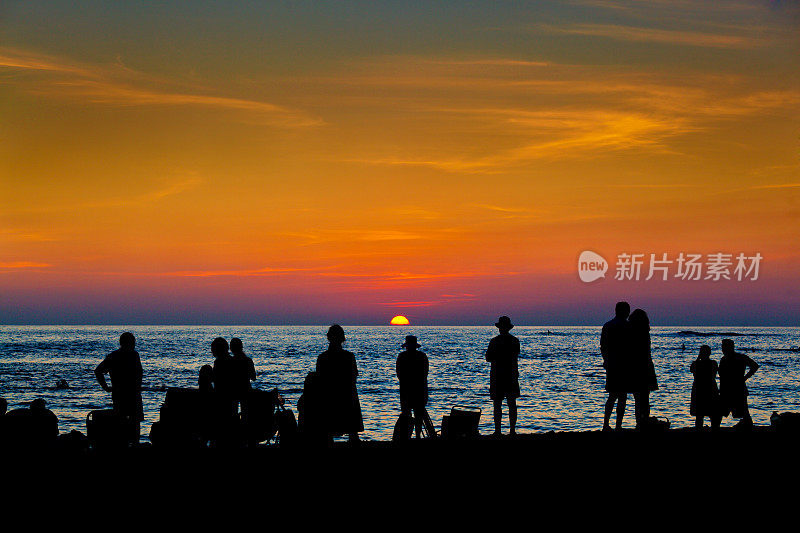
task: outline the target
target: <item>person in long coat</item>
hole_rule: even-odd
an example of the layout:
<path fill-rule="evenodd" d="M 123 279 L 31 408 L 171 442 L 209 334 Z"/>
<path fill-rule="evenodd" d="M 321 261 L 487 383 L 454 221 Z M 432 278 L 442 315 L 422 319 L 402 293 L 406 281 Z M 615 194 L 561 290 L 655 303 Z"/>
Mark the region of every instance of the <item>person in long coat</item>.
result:
<path fill-rule="evenodd" d="M 325 427 L 329 436 L 348 435 L 351 442 L 359 442 L 358 433 L 364 430 L 362 414 L 357 389 L 357 381 L 358 371 L 354 354 L 342 348 L 345 338 L 344 330 L 340 325 L 336 324 L 330 327 L 327 333 L 329 348 L 317 357 L 316 370 L 322 387 L 325 403 Z"/>
<path fill-rule="evenodd" d="M 719 395 L 716 378 L 718 370 L 718 363 L 710 358 L 711 350 L 707 344 L 700 347 L 698 358 L 690 365 L 690 370 L 694 377 L 691 393 L 690 414 L 695 417 L 695 426 L 698 430 L 703 428 L 703 420 L 705 416 L 710 416 L 713 431 L 718 429 L 720 424 L 720 408 Z"/>

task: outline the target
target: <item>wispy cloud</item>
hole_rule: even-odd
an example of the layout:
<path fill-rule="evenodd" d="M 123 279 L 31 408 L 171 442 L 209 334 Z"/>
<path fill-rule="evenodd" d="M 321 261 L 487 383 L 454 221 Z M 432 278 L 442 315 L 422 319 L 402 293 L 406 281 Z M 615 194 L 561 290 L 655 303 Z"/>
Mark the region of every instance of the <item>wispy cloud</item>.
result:
<path fill-rule="evenodd" d="M 424 300 L 396 300 L 377 303 L 385 307 L 404 308 L 408 308 L 429 307 L 460 302 L 467 302 L 477 300 L 477 295 L 470 293 L 461 293 L 457 294 L 442 294 L 438 299 Z"/>
<path fill-rule="evenodd" d="M 689 31 L 629 26 L 606 24 L 573 24 L 564 26 L 538 25 L 536 29 L 550 33 L 599 37 L 625 41 L 646 42 L 675 45 L 720 48 L 751 48 L 763 45 L 763 41 L 752 37 L 741 35 L 717 33 L 705 31 Z"/>
<path fill-rule="evenodd" d="M 750 190 L 769 189 L 783 189 L 800 188 L 800 183 L 784 183 L 782 184 L 771 184 L 761 185 L 749 187 Z"/>
<path fill-rule="evenodd" d="M 652 151 L 670 151 L 662 141 L 668 137 L 685 133 L 693 126 L 684 119 L 660 117 L 642 113 L 592 110 L 577 110 L 530 112 L 522 112 L 518 110 L 497 110 L 496 115 L 505 115 L 502 120 L 525 128 L 528 132 L 529 141 L 518 147 L 478 157 L 421 159 L 381 158 L 348 160 L 359 163 L 381 165 L 430 167 L 453 172 L 498 172 L 536 160 L 561 159 L 585 156 L 587 152 L 611 152 L 628 149 L 645 147 Z M 465 113 L 481 113 L 480 110 L 464 110 Z"/>
<path fill-rule="evenodd" d="M 33 77 L 30 84 L 18 76 L 5 81 L 23 86 L 30 92 L 47 98 L 72 99 L 83 104 L 121 106 L 184 106 L 203 107 L 233 112 L 243 112 L 260 117 L 263 121 L 287 127 L 306 127 L 320 125 L 324 121 L 303 111 L 276 104 L 270 102 L 212 94 L 202 87 L 195 87 L 193 92 L 176 89 L 176 83 L 148 76 L 118 64 L 107 66 L 87 65 L 65 59 L 29 51 L 6 48 L 0 48 L 0 69 L 25 73 Z"/>
<path fill-rule="evenodd" d="M 141 194 L 122 197 L 112 197 L 85 202 L 62 202 L 52 205 L 35 205 L 31 207 L 18 207 L 7 209 L 8 213 L 55 213 L 130 206 L 140 207 L 151 204 L 155 204 L 167 198 L 181 194 L 195 188 L 203 182 L 201 178 L 191 173 L 167 181 L 159 187 Z M 28 234 L 33 241 L 39 234 Z M 41 236 L 46 240 L 46 236 Z"/>
<path fill-rule="evenodd" d="M 53 266 L 48 263 L 37 262 L 27 261 L 13 261 L 11 262 L 0 262 L 0 271 L 17 270 L 26 270 L 48 268 Z"/>

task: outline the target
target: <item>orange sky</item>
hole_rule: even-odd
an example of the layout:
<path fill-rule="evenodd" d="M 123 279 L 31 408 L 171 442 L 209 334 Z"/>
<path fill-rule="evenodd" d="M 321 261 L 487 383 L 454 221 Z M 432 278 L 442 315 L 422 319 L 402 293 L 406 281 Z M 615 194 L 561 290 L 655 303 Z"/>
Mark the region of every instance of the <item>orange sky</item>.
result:
<path fill-rule="evenodd" d="M 411 9 L 392 3 L 331 5 L 298 3 L 278 8 L 175 3 L 168 7 L 126 8 L 89 4 L 79 13 L 67 3 L 12 2 L 0 10 L 0 255 L 0 323 L 328 323 L 384 323 L 399 313 L 418 323 L 492 323 L 498 314 L 516 314 L 518 323 L 595 323 L 623 296 L 648 309 L 657 323 L 796 323 L 800 315 L 798 296 L 800 62 L 797 2 L 583 2 Z M 587 248 L 612 259 L 620 252 L 762 253 L 762 278 L 752 283 L 616 282 L 611 278 L 588 285 L 577 280 L 576 256 Z"/>

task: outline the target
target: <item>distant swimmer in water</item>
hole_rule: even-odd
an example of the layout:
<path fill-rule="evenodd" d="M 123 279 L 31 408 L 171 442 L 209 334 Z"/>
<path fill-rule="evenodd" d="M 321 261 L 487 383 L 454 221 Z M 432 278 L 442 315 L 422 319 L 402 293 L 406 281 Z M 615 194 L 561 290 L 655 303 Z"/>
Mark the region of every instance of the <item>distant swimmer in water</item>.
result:
<path fill-rule="evenodd" d="M 61 390 L 68 389 L 70 388 L 68 382 L 64 379 L 60 379 L 56 382 L 55 389 Z"/>

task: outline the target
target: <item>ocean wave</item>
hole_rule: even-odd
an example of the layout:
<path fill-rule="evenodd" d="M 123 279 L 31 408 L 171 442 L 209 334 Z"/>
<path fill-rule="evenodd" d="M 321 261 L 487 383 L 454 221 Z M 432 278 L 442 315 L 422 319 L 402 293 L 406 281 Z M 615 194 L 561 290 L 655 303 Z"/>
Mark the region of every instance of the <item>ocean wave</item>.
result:
<path fill-rule="evenodd" d="M 685 330 L 673 334 L 674 336 L 683 337 L 727 337 L 750 336 L 760 336 L 764 334 L 752 333 L 724 332 L 702 332 L 690 330 Z"/>

